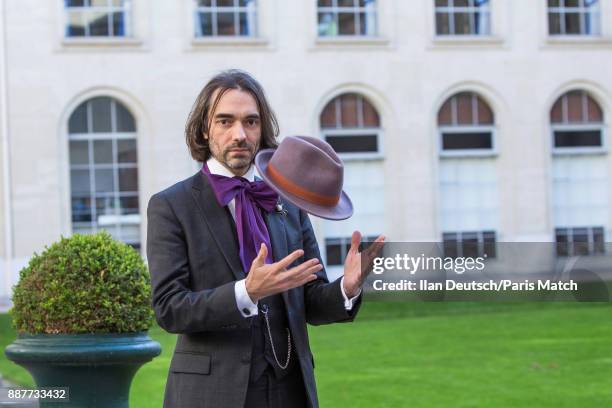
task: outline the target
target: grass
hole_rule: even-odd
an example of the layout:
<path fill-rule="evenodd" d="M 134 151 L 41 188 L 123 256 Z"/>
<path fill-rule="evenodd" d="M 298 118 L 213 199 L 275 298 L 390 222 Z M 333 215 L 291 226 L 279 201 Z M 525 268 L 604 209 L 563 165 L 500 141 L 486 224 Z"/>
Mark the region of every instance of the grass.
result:
<path fill-rule="evenodd" d="M 309 330 L 315 362 L 321 407 L 423 407 L 442 406 L 465 407 L 507 407 L 524 406 L 547 407 L 612 406 L 612 388 L 608 385 L 612 373 L 612 351 L 609 346 L 612 336 L 612 325 L 607 324 L 612 310 L 609 304 L 545 303 L 531 304 L 459 303 L 421 303 L 365 302 L 356 323 L 314 327 Z M 131 406 L 135 408 L 161 407 L 167 371 L 176 338 L 155 326 L 150 332 L 150 336 L 162 344 L 163 354 L 137 372 L 131 391 Z M 0 372 L 7 378 L 25 385 L 32 385 L 32 380 L 25 371 L 0 356 Z M 8 315 L 0 315 L 0 349 L 14 340 Z"/>

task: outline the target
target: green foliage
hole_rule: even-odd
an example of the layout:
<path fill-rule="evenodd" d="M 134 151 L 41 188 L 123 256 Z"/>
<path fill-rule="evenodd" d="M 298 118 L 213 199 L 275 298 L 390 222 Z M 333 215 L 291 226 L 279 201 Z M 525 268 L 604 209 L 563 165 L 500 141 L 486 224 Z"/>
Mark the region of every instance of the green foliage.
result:
<path fill-rule="evenodd" d="M 48 247 L 40 255 L 35 253 L 27 266 L 20 271 L 20 280 L 14 288 L 13 297 L 14 306 L 11 311 L 15 328 L 19 333 L 80 333 L 131 332 L 148 330 L 152 323 L 153 315 L 151 304 L 150 277 L 146 265 L 138 252 L 131 247 L 115 240 L 106 231 L 91 235 L 75 234 L 68 238 L 64 238 Z"/>

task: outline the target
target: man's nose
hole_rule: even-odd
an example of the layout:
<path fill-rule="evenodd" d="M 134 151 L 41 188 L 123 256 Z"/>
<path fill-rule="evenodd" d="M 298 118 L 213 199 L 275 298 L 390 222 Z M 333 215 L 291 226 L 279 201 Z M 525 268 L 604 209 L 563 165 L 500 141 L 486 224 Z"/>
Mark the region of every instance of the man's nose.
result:
<path fill-rule="evenodd" d="M 242 123 L 238 122 L 237 122 L 232 133 L 232 139 L 236 141 L 241 141 L 246 139 L 246 133 Z"/>

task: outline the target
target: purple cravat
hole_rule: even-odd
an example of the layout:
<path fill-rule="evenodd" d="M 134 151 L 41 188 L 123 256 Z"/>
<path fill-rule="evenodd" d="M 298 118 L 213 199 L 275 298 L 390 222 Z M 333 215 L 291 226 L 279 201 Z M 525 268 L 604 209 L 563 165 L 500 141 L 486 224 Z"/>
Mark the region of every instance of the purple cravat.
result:
<path fill-rule="evenodd" d="M 265 263 L 273 263 L 272 252 L 269 234 L 263 217 L 261 209 L 269 212 L 274 209 L 278 199 L 278 194 L 262 181 L 250 182 L 242 177 L 228 177 L 211 173 L 205 162 L 202 171 L 208 178 L 218 202 L 222 206 L 226 206 L 231 200 L 235 198 L 235 218 L 239 243 L 239 254 L 245 273 L 249 272 L 252 263 L 259 251 L 261 243 L 266 243 L 268 252 Z"/>

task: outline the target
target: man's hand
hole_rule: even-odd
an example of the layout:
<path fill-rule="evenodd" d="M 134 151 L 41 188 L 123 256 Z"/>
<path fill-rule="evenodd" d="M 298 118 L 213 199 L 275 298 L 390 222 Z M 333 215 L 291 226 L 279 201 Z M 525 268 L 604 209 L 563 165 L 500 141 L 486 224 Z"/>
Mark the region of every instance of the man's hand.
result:
<path fill-rule="evenodd" d="M 265 264 L 265 259 L 268 253 L 266 245 L 262 243 L 260 250 L 257 256 L 253 261 L 245 283 L 247 292 L 254 303 L 262 298 L 279 293 L 292 288 L 298 287 L 317 278 L 315 273 L 324 268 L 316 257 L 307 261 L 288 270 L 285 268 L 304 254 L 304 250 L 296 250 L 278 262 L 271 264 Z"/>
<path fill-rule="evenodd" d="M 361 240 L 361 235 L 359 231 L 354 231 L 351 240 L 351 246 L 347 254 L 344 265 L 344 278 L 343 285 L 346 295 L 351 298 L 357 295 L 361 287 L 371 268 L 374 258 L 378 256 L 384 244 L 385 237 L 381 234 L 363 253 L 359 252 L 359 247 Z"/>

